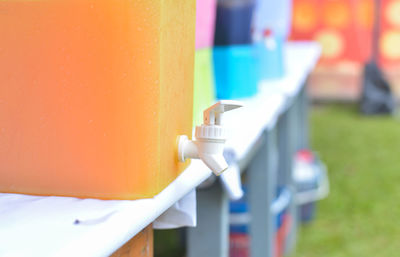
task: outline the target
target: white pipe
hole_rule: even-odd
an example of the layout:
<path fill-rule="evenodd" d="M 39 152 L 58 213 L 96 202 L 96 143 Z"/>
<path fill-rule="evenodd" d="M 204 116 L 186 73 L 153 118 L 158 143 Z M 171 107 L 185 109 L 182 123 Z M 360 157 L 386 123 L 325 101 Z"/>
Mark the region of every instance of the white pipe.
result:
<path fill-rule="evenodd" d="M 191 141 L 192 140 L 187 140 L 184 146 L 185 159 L 189 158 L 192 159 L 199 159 L 198 148 L 195 142 Z"/>
<path fill-rule="evenodd" d="M 214 174 L 218 176 L 228 168 L 228 165 L 223 155 L 224 144 L 225 140 L 210 140 L 192 141 L 187 138 L 187 136 L 180 136 L 178 142 L 178 152 L 180 161 L 184 161 L 189 158 L 194 159 L 200 159 L 212 170 Z"/>
<path fill-rule="evenodd" d="M 208 167 L 212 170 L 214 174 L 218 176 L 228 169 L 228 165 L 225 160 L 222 154 L 205 154 L 200 152 L 199 154 L 200 158 L 206 165 Z"/>

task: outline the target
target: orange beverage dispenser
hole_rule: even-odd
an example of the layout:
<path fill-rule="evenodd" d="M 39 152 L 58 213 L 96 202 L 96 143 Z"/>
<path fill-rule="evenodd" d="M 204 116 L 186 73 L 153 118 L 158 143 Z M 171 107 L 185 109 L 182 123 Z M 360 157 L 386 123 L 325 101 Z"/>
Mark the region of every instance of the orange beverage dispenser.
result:
<path fill-rule="evenodd" d="M 82 197 L 106 199 L 133 199 L 153 197 L 168 185 L 184 170 L 188 163 L 179 163 L 176 151 L 177 136 L 183 134 L 192 135 L 193 74 L 195 38 L 195 0 L 2 0 L 0 4 L 0 192 Z"/>

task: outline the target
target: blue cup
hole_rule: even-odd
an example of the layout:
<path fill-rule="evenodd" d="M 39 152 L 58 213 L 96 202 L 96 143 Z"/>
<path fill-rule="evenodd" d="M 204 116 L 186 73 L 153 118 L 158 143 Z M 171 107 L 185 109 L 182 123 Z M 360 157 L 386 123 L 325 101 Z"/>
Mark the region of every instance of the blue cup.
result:
<path fill-rule="evenodd" d="M 237 46 L 215 47 L 213 51 L 214 71 L 215 76 L 216 94 L 218 99 L 234 99 L 250 97 L 256 94 L 260 77 L 260 63 L 258 55 L 259 51 L 257 45 L 235 45 Z"/>

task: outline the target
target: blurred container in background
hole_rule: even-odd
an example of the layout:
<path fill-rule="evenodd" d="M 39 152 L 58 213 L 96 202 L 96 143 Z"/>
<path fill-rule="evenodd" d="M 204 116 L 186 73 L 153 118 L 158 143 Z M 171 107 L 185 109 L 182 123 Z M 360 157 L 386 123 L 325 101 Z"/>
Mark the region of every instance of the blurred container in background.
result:
<path fill-rule="evenodd" d="M 260 62 L 260 80 L 269 79 L 275 79 L 280 78 L 284 76 L 284 54 L 283 56 L 284 38 L 275 36 L 268 34 L 263 38 L 264 39 L 255 44 L 258 50 Z"/>
<path fill-rule="evenodd" d="M 195 54 L 195 58 L 194 85 L 193 111 L 193 125 L 195 126 L 203 123 L 203 111 L 211 106 L 215 99 L 214 82 L 213 68 L 212 59 L 212 49 L 206 48 L 207 49 L 196 50 Z"/>
<path fill-rule="evenodd" d="M 216 0 L 197 0 L 196 5 L 197 10 L 196 11 L 196 49 L 209 48 L 213 47 L 214 39 L 215 28 L 216 10 Z"/>
<path fill-rule="evenodd" d="M 297 152 L 295 156 L 293 176 L 296 186 L 296 202 L 299 209 L 298 214 L 299 214 L 298 219 L 304 223 L 310 222 L 314 219 L 316 211 L 316 201 L 323 199 L 329 194 L 329 181 L 325 166 L 315 153 L 307 149 L 302 149 Z"/>
<path fill-rule="evenodd" d="M 214 79 L 213 72 L 212 49 L 214 41 L 216 10 L 217 0 L 198 0 L 196 3 L 196 42 L 194 82 L 193 114 L 193 126 L 202 124 L 203 118 L 203 111 L 211 105 L 215 101 Z"/>
<path fill-rule="evenodd" d="M 275 36 L 284 40 L 288 37 L 291 28 L 292 4 L 292 0 L 281 0 L 277 1 L 265 0 L 256 0 L 255 9 L 253 19 L 253 33 L 256 34 L 263 35 L 266 30 L 268 30 Z"/>
<path fill-rule="evenodd" d="M 214 69 L 217 99 L 233 99 L 249 97 L 255 95 L 257 92 L 258 84 L 260 76 L 259 73 L 260 69 L 259 66 L 260 64 L 258 54 L 258 48 L 252 45 L 238 45 L 234 46 L 223 46 L 215 47 L 213 51 Z"/>
<path fill-rule="evenodd" d="M 291 26 L 291 11 L 292 1 L 290 0 L 273 1 L 257 0 L 255 6 L 253 18 L 253 41 L 259 46 L 260 60 L 260 73 L 261 79 L 274 79 L 284 77 L 284 65 L 283 46 L 288 36 Z"/>
<path fill-rule="evenodd" d="M 245 44 L 249 44 L 252 42 L 251 33 L 251 27 L 253 16 L 254 0 L 218 0 L 217 11 L 216 25 L 215 38 L 215 45 L 224 45 Z"/>

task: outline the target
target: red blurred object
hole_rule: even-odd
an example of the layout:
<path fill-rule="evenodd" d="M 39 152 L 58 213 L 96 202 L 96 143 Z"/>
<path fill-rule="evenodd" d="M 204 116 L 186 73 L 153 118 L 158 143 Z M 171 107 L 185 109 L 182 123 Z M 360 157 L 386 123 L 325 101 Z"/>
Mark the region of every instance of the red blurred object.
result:
<path fill-rule="evenodd" d="M 290 230 L 292 222 L 292 219 L 290 215 L 289 214 L 285 214 L 283 218 L 283 221 L 282 225 L 279 229 L 276 236 L 275 249 L 275 257 L 280 257 L 284 256 L 284 253 L 286 240 Z"/>
<path fill-rule="evenodd" d="M 400 69 L 400 0 L 381 0 L 380 27 L 379 50 L 379 59 L 380 63 L 384 68 L 389 69 Z"/>
<path fill-rule="evenodd" d="M 321 43 L 323 50 L 322 57 L 320 63 L 326 65 L 333 65 L 342 61 L 363 63 L 369 59 L 371 52 L 371 40 L 373 12 L 373 0 L 294 0 L 293 3 L 293 21 L 291 39 L 296 40 L 315 40 Z"/>
<path fill-rule="evenodd" d="M 229 257 L 250 257 L 250 239 L 249 234 L 245 233 L 230 233 L 229 240 L 230 238 L 230 248 Z M 283 221 L 281 226 L 278 230 L 276 234 L 275 243 L 275 257 L 282 257 L 284 254 L 285 245 L 288 234 L 289 234 L 292 223 L 292 217 L 288 214 L 283 214 Z"/>
<path fill-rule="evenodd" d="M 300 161 L 308 163 L 312 163 L 314 161 L 314 157 L 313 152 L 307 149 L 303 149 L 298 151 L 297 151 L 296 155 L 296 159 Z"/>
<path fill-rule="evenodd" d="M 250 255 L 250 242 L 249 235 L 244 233 L 230 233 L 230 249 L 229 256 L 232 257 L 249 257 Z"/>
<path fill-rule="evenodd" d="M 309 86 L 311 97 L 321 99 L 330 99 L 355 100 L 359 98 L 362 73 L 364 64 L 371 59 L 372 47 L 372 38 L 374 14 L 374 0 L 293 0 L 293 20 L 290 40 L 314 40 L 319 42 L 322 47 L 322 55 L 319 63 L 315 71 L 311 74 Z"/>
<path fill-rule="evenodd" d="M 263 33 L 264 38 L 265 37 L 268 37 L 272 35 L 272 31 L 269 29 L 265 29 Z"/>
<path fill-rule="evenodd" d="M 293 20 L 290 40 L 315 40 L 321 43 L 323 49 L 321 58 L 316 70 L 310 78 L 310 94 L 313 98 L 355 100 L 359 98 L 362 80 L 363 65 L 371 59 L 372 49 L 372 40 L 375 4 L 375 0 L 293 0 Z M 400 99 L 400 0 L 380 0 L 381 6 L 380 11 L 379 64 L 383 69 L 396 95 Z"/>

